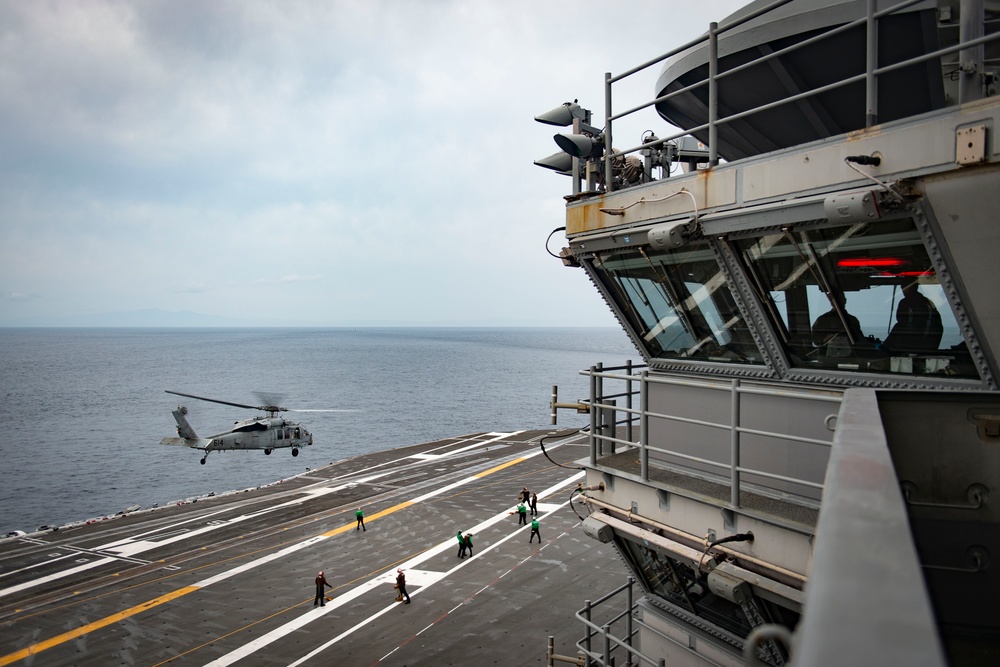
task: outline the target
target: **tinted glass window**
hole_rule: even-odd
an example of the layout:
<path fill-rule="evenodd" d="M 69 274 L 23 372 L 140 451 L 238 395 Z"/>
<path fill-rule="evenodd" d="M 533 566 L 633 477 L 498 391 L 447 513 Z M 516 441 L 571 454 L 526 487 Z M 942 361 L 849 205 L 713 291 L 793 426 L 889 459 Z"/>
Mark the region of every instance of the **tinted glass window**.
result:
<path fill-rule="evenodd" d="M 765 307 L 770 308 L 794 366 L 809 368 L 830 368 L 881 373 L 977 377 L 955 318 L 918 232 L 910 219 L 834 227 L 792 230 L 735 241 Z"/>
<path fill-rule="evenodd" d="M 651 357 L 746 363 L 761 363 L 762 358 L 737 307 L 725 278 L 711 250 L 705 245 L 696 245 L 672 251 L 651 252 L 640 247 L 595 257 L 594 267 L 603 282 L 643 340 Z"/>

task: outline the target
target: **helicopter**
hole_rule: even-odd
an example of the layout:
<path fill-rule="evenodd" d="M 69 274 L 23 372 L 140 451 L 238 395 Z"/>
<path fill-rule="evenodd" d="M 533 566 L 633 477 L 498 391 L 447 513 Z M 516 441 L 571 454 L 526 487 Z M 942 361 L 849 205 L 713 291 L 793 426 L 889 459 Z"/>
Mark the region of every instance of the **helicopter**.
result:
<path fill-rule="evenodd" d="M 270 403 L 258 406 L 248 405 L 166 390 L 169 394 L 246 409 L 257 410 L 268 414 L 238 421 L 232 430 L 201 439 L 187 421 L 188 408 L 180 404 L 172 413 L 177 423 L 178 437 L 166 437 L 161 440 L 161 445 L 185 446 L 205 451 L 200 463 L 205 465 L 209 452 L 220 450 L 263 450 L 266 455 L 270 455 L 274 449 L 291 448 L 292 456 L 298 456 L 299 448 L 313 444 L 313 436 L 304 426 L 278 416 L 278 412 L 331 412 L 340 410 L 293 410 Z M 267 401 L 269 397 L 258 393 L 257 398 Z"/>

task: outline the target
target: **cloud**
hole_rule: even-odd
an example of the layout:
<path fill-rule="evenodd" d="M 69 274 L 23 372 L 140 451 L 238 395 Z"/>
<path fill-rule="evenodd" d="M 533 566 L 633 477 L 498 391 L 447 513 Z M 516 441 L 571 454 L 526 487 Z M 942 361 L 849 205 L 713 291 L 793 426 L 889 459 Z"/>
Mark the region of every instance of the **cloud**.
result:
<path fill-rule="evenodd" d="M 2 295 L 3 300 L 10 301 L 23 301 L 40 298 L 38 294 L 19 292 L 3 292 Z"/>
<path fill-rule="evenodd" d="M 72 314 L 98 297 L 121 310 L 159 309 L 236 317 L 268 298 L 332 324 L 346 318 L 406 323 L 512 321 L 542 324 L 613 324 L 613 319 L 582 272 L 564 268 L 543 249 L 548 232 L 563 224 L 568 180 L 531 164 L 554 151 L 553 128 L 532 122 L 533 116 L 571 98 L 601 110 L 604 71 L 622 71 L 694 37 L 742 3 L 705 1 L 681 15 L 665 3 L 649 0 L 609 5 L 591 0 L 489 3 L 442 0 L 401 3 L 378 0 L 261 2 L 177 0 L 54 2 L 0 1 L 0 220 L 6 241 L 0 248 L 0 283 L 10 293 L 38 295 L 30 300 L 5 297 L 0 326 L 17 317 Z M 565 38 L 568 16 L 601 17 L 583 37 Z M 621 141 L 634 144 L 656 117 L 622 124 Z M 635 92 L 624 85 L 619 102 L 628 107 L 633 95 L 651 96 L 655 70 Z"/>

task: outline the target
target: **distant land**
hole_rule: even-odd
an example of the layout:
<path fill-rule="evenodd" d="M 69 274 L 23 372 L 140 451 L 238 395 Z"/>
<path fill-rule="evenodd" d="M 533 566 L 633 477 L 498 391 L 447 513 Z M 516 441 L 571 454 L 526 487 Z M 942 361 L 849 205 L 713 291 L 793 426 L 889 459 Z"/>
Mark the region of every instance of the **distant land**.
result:
<path fill-rule="evenodd" d="M 167 311 L 159 309 L 144 309 L 131 311 L 23 318 L 0 321 L 0 328 L 216 328 L 267 327 L 320 327 L 324 328 L 367 327 L 550 327 L 529 321 L 503 320 L 475 322 L 463 321 L 433 321 L 419 322 L 347 320 L 332 322 L 301 320 L 277 320 L 261 318 L 240 318 L 201 314 L 188 311 Z M 571 328 L 607 328 L 611 325 L 566 325 Z"/>

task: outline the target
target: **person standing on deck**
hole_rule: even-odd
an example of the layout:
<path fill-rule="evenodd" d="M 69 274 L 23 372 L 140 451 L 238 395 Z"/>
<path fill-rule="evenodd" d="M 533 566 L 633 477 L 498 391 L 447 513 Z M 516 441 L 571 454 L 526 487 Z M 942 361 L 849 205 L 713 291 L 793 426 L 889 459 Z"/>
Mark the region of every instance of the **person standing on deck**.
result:
<path fill-rule="evenodd" d="M 459 546 L 459 550 L 457 555 L 460 559 L 465 557 L 466 547 L 465 540 L 460 529 L 457 534 L 457 539 Z"/>
<path fill-rule="evenodd" d="M 362 508 L 359 506 L 356 512 L 356 517 L 357 521 L 356 530 L 361 529 L 366 532 L 366 529 L 364 523 L 364 516 Z"/>
<path fill-rule="evenodd" d="M 531 495 L 529 506 L 530 506 L 531 512 L 532 517 L 537 515 L 537 494 L 533 492 Z"/>
<path fill-rule="evenodd" d="M 468 552 L 468 554 L 471 558 L 473 554 L 472 532 L 467 532 L 463 540 L 464 547 Z"/>
<path fill-rule="evenodd" d="M 397 569 L 396 585 L 400 596 L 405 598 L 404 604 L 410 604 L 410 597 L 406 590 L 406 585 L 405 576 L 402 569 Z"/>
<path fill-rule="evenodd" d="M 529 504 L 531 494 L 526 487 L 522 487 L 522 491 L 520 493 L 520 501 L 525 504 Z"/>
<path fill-rule="evenodd" d="M 323 571 L 319 571 L 315 580 L 316 592 L 314 601 L 314 605 L 325 606 L 325 587 L 332 587 L 325 578 Z"/>
<path fill-rule="evenodd" d="M 538 519 L 532 519 L 531 524 L 531 529 L 529 539 L 529 543 L 531 543 L 534 537 L 538 535 L 539 543 L 541 543 L 539 528 L 540 525 Z"/>
<path fill-rule="evenodd" d="M 527 510 L 524 504 L 520 503 L 517 507 L 517 512 L 519 516 L 519 525 L 527 525 L 527 519 L 526 521 L 527 514 Z"/>

